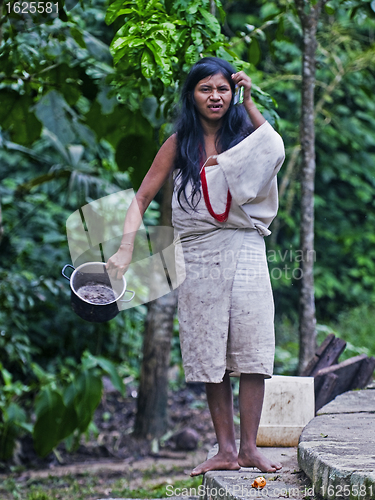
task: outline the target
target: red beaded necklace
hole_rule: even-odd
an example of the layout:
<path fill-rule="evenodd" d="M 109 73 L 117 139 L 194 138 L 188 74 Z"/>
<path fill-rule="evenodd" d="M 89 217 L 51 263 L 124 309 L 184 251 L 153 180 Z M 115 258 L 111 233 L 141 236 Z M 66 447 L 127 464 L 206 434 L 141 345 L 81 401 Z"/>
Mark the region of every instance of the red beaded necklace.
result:
<path fill-rule="evenodd" d="M 225 222 L 228 218 L 232 197 L 228 188 L 227 201 L 225 210 L 222 214 L 218 214 L 214 212 L 209 198 L 208 189 L 205 171 L 205 164 L 209 160 L 207 159 L 205 163 L 201 162 L 200 167 L 201 165 L 200 175 L 203 194 L 206 206 L 211 216 L 216 220 L 220 222 Z"/>

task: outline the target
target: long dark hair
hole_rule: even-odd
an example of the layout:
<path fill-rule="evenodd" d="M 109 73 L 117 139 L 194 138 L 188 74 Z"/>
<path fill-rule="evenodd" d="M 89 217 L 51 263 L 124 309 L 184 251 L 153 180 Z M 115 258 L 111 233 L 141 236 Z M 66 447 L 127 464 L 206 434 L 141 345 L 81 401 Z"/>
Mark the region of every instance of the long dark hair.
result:
<path fill-rule="evenodd" d="M 194 99 L 194 90 L 199 81 L 209 76 L 220 73 L 227 79 L 232 91 L 232 98 L 229 109 L 224 116 L 222 125 L 217 134 L 215 143 L 218 153 L 222 153 L 235 145 L 251 133 L 254 129 L 243 106 L 234 106 L 233 101 L 235 87 L 231 75 L 237 71 L 226 61 L 215 57 L 205 57 L 200 60 L 191 68 L 183 87 L 180 102 L 180 114 L 177 123 L 177 148 L 174 169 L 181 169 L 175 180 L 179 179 L 179 188 L 177 192 L 177 199 L 182 208 L 180 199 L 183 192 L 189 206 L 194 210 L 201 198 L 200 183 L 200 155 L 205 152 L 203 130 Z M 193 187 L 190 201 L 186 195 L 186 186 L 190 180 Z M 197 194 L 198 198 L 194 205 L 193 200 Z"/>

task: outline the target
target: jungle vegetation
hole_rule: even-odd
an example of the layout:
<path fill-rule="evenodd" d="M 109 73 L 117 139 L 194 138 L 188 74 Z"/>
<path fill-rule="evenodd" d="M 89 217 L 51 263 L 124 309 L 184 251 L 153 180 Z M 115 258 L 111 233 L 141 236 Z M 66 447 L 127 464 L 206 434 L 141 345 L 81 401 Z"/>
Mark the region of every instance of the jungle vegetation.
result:
<path fill-rule="evenodd" d="M 268 259 L 275 297 L 277 346 L 276 373 L 296 375 L 298 362 L 298 306 L 301 276 L 300 226 L 301 212 L 301 143 L 300 139 L 302 30 L 295 3 L 291 0 L 223 1 L 195 0 L 93 0 L 89 2 L 66 0 L 53 5 L 52 12 L 20 13 L 19 2 L 0 2 L 0 440 L 0 461 L 11 458 L 16 438 L 32 432 L 37 452 L 44 457 L 62 440 L 73 450 L 83 433 L 88 431 L 102 391 L 102 375 L 107 374 L 119 391 L 124 391 L 123 379 L 130 376 L 139 382 L 147 305 L 130 309 L 105 324 L 86 323 L 71 311 L 69 286 L 60 273 L 64 264 L 71 262 L 65 226 L 67 218 L 85 203 L 124 189 L 138 188 L 158 148 L 172 132 L 179 89 L 190 66 L 202 55 L 218 55 L 249 73 L 253 81 L 254 97 L 262 112 L 284 138 L 287 158 L 279 175 L 280 210 L 267 242 Z M 375 317 L 375 202 L 375 102 L 372 95 L 375 87 L 375 2 L 363 0 L 331 0 L 323 5 L 318 21 L 317 34 L 314 113 L 316 166 L 314 201 L 314 286 L 318 341 L 332 330 L 348 342 L 347 356 L 362 352 L 375 356 L 375 336 L 372 331 Z M 170 333 L 170 366 L 179 366 L 180 377 L 174 384 L 184 384 L 178 340 L 178 322 Z M 159 193 L 145 216 L 145 224 L 157 225 L 163 212 L 163 193 Z"/>

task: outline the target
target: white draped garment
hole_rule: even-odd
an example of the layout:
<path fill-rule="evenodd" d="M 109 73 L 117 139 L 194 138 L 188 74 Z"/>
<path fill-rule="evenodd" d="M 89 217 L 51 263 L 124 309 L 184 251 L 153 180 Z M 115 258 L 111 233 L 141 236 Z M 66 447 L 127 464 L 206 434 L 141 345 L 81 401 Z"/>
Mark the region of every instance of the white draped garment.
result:
<path fill-rule="evenodd" d="M 176 261 L 179 285 L 178 292 L 178 313 L 180 341 L 186 382 L 221 382 L 226 369 L 243 373 L 261 373 L 268 378 L 272 375 L 274 351 L 273 306 L 272 292 L 270 288 L 265 248 L 263 238 L 270 234 L 269 227 L 278 210 L 277 174 L 285 158 L 283 140 L 267 121 L 232 148 L 216 156 L 217 165 L 205 167 L 208 191 L 214 213 L 220 214 L 225 211 L 228 188 L 233 198 L 227 220 L 221 223 L 210 215 L 202 195 L 195 210 L 190 209 L 182 193 L 180 200 L 185 210 L 178 204 L 177 195 L 179 177 L 175 175 L 175 185 L 172 203 L 172 222 L 176 238 L 181 244 L 176 246 Z M 246 271 L 247 266 L 252 278 L 244 281 L 238 278 Z M 186 189 L 188 198 L 191 194 L 191 187 L 189 183 Z"/>

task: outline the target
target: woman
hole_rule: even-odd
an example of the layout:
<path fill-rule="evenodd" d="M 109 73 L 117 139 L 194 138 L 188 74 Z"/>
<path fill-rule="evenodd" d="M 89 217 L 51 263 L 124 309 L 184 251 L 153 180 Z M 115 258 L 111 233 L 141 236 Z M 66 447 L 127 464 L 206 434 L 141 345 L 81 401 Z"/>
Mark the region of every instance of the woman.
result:
<path fill-rule="evenodd" d="M 276 174 L 284 158 L 282 141 L 258 110 L 251 98 L 251 80 L 243 71 L 237 72 L 224 60 L 207 56 L 196 63 L 189 73 L 182 92 L 182 109 L 176 132 L 161 147 L 127 213 L 120 250 L 107 262 L 108 273 L 114 278 L 120 278 L 131 263 L 134 238 L 144 212 L 169 175 L 173 172 L 175 185 L 172 206 L 172 222 L 183 249 L 183 263 L 179 256 L 181 282 L 179 289 L 179 318 L 181 347 L 186 380 L 206 383 L 207 399 L 219 446 L 217 455 L 201 464 L 191 472 L 192 477 L 213 470 L 236 470 L 242 467 L 256 467 L 265 473 L 281 469 L 281 464 L 268 459 L 256 448 L 256 439 L 263 401 L 264 379 L 272 376 L 274 351 L 273 302 L 263 240 L 277 211 L 277 193 Z M 240 449 L 236 452 L 230 372 L 240 372 L 240 402 L 241 432 Z M 235 86 L 244 88 L 243 106 L 234 105 Z"/>

